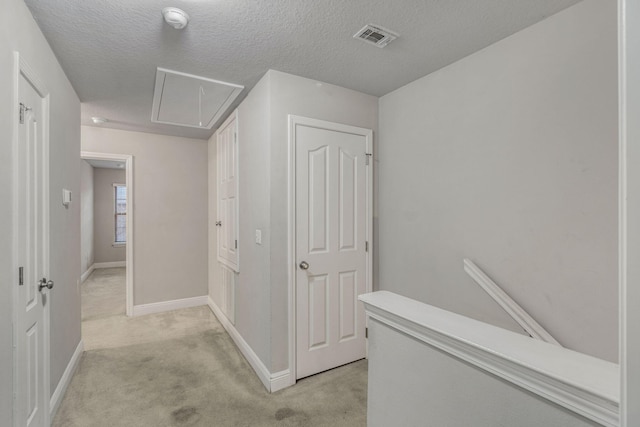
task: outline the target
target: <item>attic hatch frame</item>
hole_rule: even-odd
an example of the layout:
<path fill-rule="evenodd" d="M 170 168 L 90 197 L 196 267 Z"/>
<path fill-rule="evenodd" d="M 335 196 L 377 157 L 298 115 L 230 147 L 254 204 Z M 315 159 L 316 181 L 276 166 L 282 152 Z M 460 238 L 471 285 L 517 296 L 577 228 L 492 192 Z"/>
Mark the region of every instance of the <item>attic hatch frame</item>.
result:
<path fill-rule="evenodd" d="M 151 121 L 155 123 L 202 129 L 212 129 L 214 125 L 228 110 L 231 105 L 244 89 L 244 86 L 222 81 L 159 67 L 157 67 L 153 100 L 151 117 Z M 203 126 L 160 120 L 159 118 L 162 99 L 166 78 L 169 75 L 178 76 L 192 79 L 203 82 L 225 86 L 232 89 L 232 91 L 221 105 L 211 119 Z"/>

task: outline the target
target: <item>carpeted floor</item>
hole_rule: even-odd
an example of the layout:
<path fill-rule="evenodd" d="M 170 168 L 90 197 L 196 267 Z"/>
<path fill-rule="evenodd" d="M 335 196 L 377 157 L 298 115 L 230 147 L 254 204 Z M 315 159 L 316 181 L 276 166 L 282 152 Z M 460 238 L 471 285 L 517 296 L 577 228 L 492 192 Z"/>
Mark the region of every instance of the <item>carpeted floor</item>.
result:
<path fill-rule="evenodd" d="M 126 268 L 106 268 L 104 269 L 96 269 L 81 286 L 82 308 L 82 321 L 125 314 L 125 282 Z"/>
<path fill-rule="evenodd" d="M 122 313 L 109 316 L 96 315 L 98 310 L 83 311 L 83 338 L 93 346 L 84 354 L 54 421 L 55 426 L 365 426 L 366 420 L 367 362 L 361 361 L 301 380 L 294 386 L 272 394 L 268 393 L 230 338 L 206 306 L 127 319 Z M 122 268 L 122 289 L 124 293 L 124 272 Z"/>

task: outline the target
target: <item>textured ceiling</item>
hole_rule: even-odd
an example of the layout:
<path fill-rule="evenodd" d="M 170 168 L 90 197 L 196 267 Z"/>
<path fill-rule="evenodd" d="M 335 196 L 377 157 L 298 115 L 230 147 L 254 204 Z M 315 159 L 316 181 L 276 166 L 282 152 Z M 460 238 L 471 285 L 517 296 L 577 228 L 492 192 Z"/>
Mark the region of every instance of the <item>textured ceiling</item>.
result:
<path fill-rule="evenodd" d="M 485 47 L 580 1 L 578 0 L 173 0 L 25 0 L 56 54 L 82 102 L 82 123 L 91 126 L 90 116 L 103 116 L 110 120 L 106 127 L 208 139 L 213 131 L 157 124 L 150 121 L 156 66 L 242 85 L 246 87 L 234 105 L 240 102 L 268 69 L 274 69 L 380 96 Z M 399 33 L 401 37 L 382 50 L 352 38 L 353 34 L 368 23 L 377 24 Z M 191 20 L 186 30 L 178 31 L 165 24 L 160 10 L 167 5 L 182 8 L 190 15 Z"/>

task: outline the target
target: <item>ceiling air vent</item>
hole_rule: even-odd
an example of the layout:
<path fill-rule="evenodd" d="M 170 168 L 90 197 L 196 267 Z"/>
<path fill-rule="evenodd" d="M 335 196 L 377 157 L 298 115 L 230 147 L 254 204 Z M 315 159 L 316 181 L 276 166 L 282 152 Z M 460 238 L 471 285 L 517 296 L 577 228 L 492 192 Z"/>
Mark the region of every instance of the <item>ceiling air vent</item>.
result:
<path fill-rule="evenodd" d="M 399 35 L 387 29 L 377 26 L 369 24 L 364 27 L 356 33 L 353 37 L 375 45 L 380 48 L 384 47 L 392 41 L 396 39 Z"/>

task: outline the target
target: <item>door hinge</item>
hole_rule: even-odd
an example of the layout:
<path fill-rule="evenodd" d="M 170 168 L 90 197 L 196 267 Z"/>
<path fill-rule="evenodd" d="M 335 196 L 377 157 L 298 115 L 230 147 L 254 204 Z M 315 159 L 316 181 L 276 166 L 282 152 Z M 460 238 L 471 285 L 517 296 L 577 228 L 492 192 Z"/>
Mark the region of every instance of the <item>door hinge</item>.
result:
<path fill-rule="evenodd" d="M 365 252 L 368 252 L 369 250 L 369 243 L 367 240 L 365 243 Z"/>
<path fill-rule="evenodd" d="M 238 242 L 239 241 L 235 240 L 235 249 L 239 248 L 238 247 Z"/>
<path fill-rule="evenodd" d="M 26 104 L 20 103 L 19 106 L 19 122 L 20 124 L 24 124 L 24 120 L 25 112 L 33 110 L 25 105 Z"/>
<path fill-rule="evenodd" d="M 369 165 L 370 163 L 370 158 L 372 157 L 372 153 L 365 153 L 366 159 L 366 165 Z"/>
<path fill-rule="evenodd" d="M 365 328 L 365 338 L 368 338 L 368 328 L 369 327 Z"/>
<path fill-rule="evenodd" d="M 19 286 L 23 286 L 24 284 L 24 267 L 19 267 Z"/>

